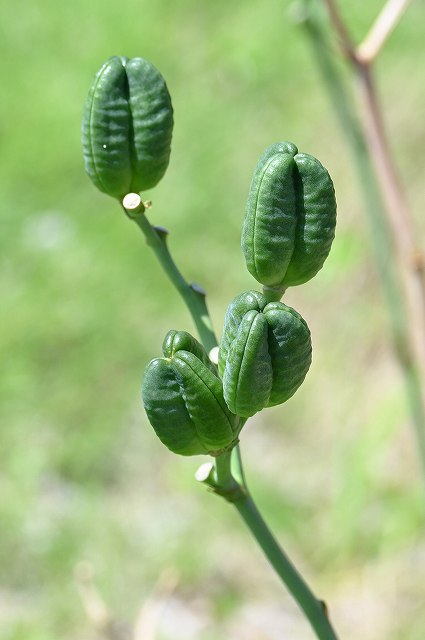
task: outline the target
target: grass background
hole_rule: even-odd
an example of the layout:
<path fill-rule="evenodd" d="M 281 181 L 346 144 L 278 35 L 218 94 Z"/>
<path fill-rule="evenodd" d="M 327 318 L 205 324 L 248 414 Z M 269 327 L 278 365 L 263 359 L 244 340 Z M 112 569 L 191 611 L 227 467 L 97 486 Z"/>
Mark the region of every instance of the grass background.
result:
<path fill-rule="evenodd" d="M 148 360 L 157 355 L 168 328 L 194 330 L 184 306 L 169 285 L 135 226 L 124 218 L 116 203 L 96 191 L 84 174 L 80 137 L 81 110 L 91 79 L 103 60 L 114 54 L 146 57 L 159 67 L 167 81 L 176 111 L 171 167 L 152 194 L 151 220 L 170 229 L 170 249 L 185 275 L 206 287 L 210 309 L 219 335 L 225 308 L 234 294 L 257 285 L 245 270 L 239 244 L 241 223 L 252 170 L 265 146 L 285 138 L 320 158 L 334 178 L 339 206 L 337 237 L 325 268 L 311 283 L 288 291 L 286 298 L 308 321 L 313 335 L 314 363 L 303 387 L 289 403 L 256 416 L 243 431 L 242 447 L 252 491 L 270 524 L 320 596 L 325 598 L 343 640 L 422 640 L 425 635 L 425 559 L 423 490 L 402 384 L 388 341 L 388 324 L 356 177 L 302 31 L 294 23 L 289 2 L 122 1 L 21 2 L 2 5 L 2 23 L 7 25 L 0 42 L 0 67 L 3 83 L 0 105 L 0 258 L 1 262 L 0 375 L 0 640 L 90 640 L 97 635 L 79 597 L 78 574 L 89 571 L 126 639 L 137 614 L 167 570 L 176 572 L 176 585 L 160 617 L 154 640 L 219 640 L 308 639 L 312 633 L 229 507 L 193 482 L 199 460 L 174 457 L 159 444 L 146 420 L 139 400 L 141 375 Z M 378 60 L 376 74 L 391 143 L 422 238 L 425 231 L 423 169 L 425 84 L 418 79 L 425 62 L 423 39 L 424 4 L 414 2 Z M 356 37 L 361 38 L 382 3 L 346 1 L 341 5 Z"/>

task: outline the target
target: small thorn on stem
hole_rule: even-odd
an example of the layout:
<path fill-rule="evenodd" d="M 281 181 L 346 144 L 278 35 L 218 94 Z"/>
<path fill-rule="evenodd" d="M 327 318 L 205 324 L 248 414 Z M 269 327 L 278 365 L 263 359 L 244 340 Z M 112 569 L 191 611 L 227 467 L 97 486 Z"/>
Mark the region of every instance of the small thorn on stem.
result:
<path fill-rule="evenodd" d="M 162 226 L 153 226 L 154 229 L 163 241 L 165 241 L 166 240 L 169 233 L 168 229 Z"/>
<path fill-rule="evenodd" d="M 324 600 L 320 600 L 319 602 L 326 617 L 327 618 L 329 618 L 329 611 L 326 603 Z"/>
<path fill-rule="evenodd" d="M 203 296 L 206 296 L 206 292 L 204 288 L 200 285 L 196 283 L 190 283 L 189 287 L 190 286 L 196 293 L 198 293 Z"/>

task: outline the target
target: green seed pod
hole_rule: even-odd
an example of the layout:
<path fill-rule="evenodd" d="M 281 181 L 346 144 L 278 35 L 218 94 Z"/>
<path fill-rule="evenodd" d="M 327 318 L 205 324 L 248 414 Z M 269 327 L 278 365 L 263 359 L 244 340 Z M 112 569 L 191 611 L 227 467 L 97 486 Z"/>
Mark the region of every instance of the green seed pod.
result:
<path fill-rule="evenodd" d="M 164 339 L 163 348 L 164 357 L 153 359 L 146 368 L 142 388 L 143 403 L 150 422 L 159 438 L 171 451 L 183 455 L 209 454 L 216 455 L 233 443 L 237 438 L 239 422 L 238 418 L 230 412 L 224 400 L 221 380 L 218 376 L 216 367 L 209 361 L 206 351 L 198 341 L 186 332 L 170 331 Z"/>
<path fill-rule="evenodd" d="M 295 145 L 289 142 L 282 142 L 271 145 L 262 156 L 255 169 L 248 198 L 242 234 L 242 247 L 248 270 L 258 282 L 269 288 L 281 290 L 304 283 L 313 277 L 321 268 L 329 253 L 334 236 L 336 220 L 336 200 L 332 181 L 326 169 L 311 155 L 299 153 Z"/>
<path fill-rule="evenodd" d="M 311 363 L 311 345 L 310 332 L 305 321 L 295 310 L 281 302 L 268 302 L 264 295 L 254 290 L 239 295 L 232 301 L 227 310 L 219 353 L 219 372 L 222 377 L 224 397 L 229 408 L 233 413 L 246 418 L 266 407 L 270 407 L 284 402 L 292 396 L 304 380 Z"/>
<path fill-rule="evenodd" d="M 141 58 L 130 58 L 115 56 L 103 63 L 92 84 L 86 101 L 82 126 L 82 138 L 86 171 L 97 188 L 111 196 L 122 199 L 129 192 L 138 192 L 155 186 L 165 173 L 169 161 L 173 122 L 173 113 L 170 96 L 163 77 L 151 63 Z"/>

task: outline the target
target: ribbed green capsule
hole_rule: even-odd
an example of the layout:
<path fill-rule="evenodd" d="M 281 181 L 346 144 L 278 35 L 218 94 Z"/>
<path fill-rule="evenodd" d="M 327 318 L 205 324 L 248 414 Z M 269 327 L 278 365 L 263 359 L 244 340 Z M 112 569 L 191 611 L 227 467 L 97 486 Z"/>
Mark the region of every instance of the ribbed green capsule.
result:
<path fill-rule="evenodd" d="M 251 416 L 262 409 L 283 403 L 292 396 L 304 380 L 311 363 L 312 348 L 309 329 L 305 321 L 295 310 L 281 302 L 268 303 L 264 295 L 256 291 L 248 291 L 237 296 L 231 303 L 226 311 L 223 333 L 219 351 L 219 371 L 223 381 L 223 392 L 227 405 L 232 412 L 245 418 Z"/>
<path fill-rule="evenodd" d="M 150 62 L 141 58 L 129 59 L 125 57 L 115 56 L 107 60 L 99 70 L 91 86 L 85 105 L 82 127 L 82 138 L 86 171 L 97 188 L 111 196 L 122 199 L 128 192 L 137 192 L 154 187 L 164 175 L 169 162 L 173 124 L 173 112 L 170 95 L 162 75 Z"/>
<path fill-rule="evenodd" d="M 317 159 L 308 154 L 300 153 L 295 145 L 289 142 L 279 142 L 268 147 L 255 168 L 248 198 L 242 234 L 242 248 L 248 270 L 258 282 L 267 287 L 281 290 L 304 283 L 313 277 L 321 268 L 329 253 L 335 232 L 336 216 L 336 202 L 333 184 L 328 172 Z"/>
<path fill-rule="evenodd" d="M 239 419 L 230 412 L 224 400 L 221 380 L 219 379 L 216 367 L 209 360 L 208 355 L 200 343 L 186 331 L 170 331 L 165 338 L 163 344 L 164 357 L 154 359 L 148 364 L 144 376 L 142 388 L 143 403 L 150 422 L 161 441 L 173 452 L 183 455 L 191 455 L 204 454 L 217 455 L 236 440 L 238 433 Z"/>

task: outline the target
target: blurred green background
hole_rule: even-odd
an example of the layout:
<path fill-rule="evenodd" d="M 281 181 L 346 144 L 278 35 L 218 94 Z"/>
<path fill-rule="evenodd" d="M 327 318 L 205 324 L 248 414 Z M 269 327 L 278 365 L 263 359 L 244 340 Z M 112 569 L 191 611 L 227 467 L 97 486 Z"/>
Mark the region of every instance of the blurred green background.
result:
<path fill-rule="evenodd" d="M 193 481 L 200 460 L 174 457 L 156 440 L 139 401 L 141 373 L 149 359 L 159 354 L 163 336 L 170 328 L 194 330 L 187 311 L 168 283 L 135 225 L 125 219 L 116 202 L 96 191 L 84 173 L 80 136 L 82 107 L 90 82 L 104 59 L 114 54 L 146 57 L 160 69 L 168 83 L 176 114 L 170 168 L 152 194 L 151 222 L 170 228 L 170 248 L 185 276 L 207 288 L 209 305 L 219 335 L 226 306 L 234 294 L 257 285 L 245 270 L 239 243 L 241 223 L 251 174 L 260 154 L 269 143 L 287 138 L 325 163 L 334 179 L 339 207 L 337 236 L 326 266 L 311 283 L 289 290 L 285 299 L 307 319 L 313 335 L 314 363 L 304 385 L 289 403 L 256 416 L 243 431 L 242 446 L 248 478 L 263 513 L 318 594 L 329 603 L 335 625 L 344 640 L 422 640 L 425 636 L 425 586 L 424 493 L 400 375 L 389 345 L 387 316 L 376 274 L 373 252 L 355 173 L 302 30 L 294 23 L 289 2 L 230 2 L 102 0 L 63 2 L 22 0 L 2 5 L 0 122 L 1 226 L 0 426 L 0 640 L 90 640 L 99 636 L 85 608 L 90 605 L 90 574 L 123 638 L 130 638 L 132 625 L 143 607 L 141 627 L 162 606 L 153 634 L 145 629 L 142 640 L 223 640 L 310 639 L 312 633 L 229 506 Z M 422 238 L 425 231 L 423 171 L 425 85 L 419 75 L 425 64 L 423 41 L 424 3 L 414 2 L 379 58 L 376 74 L 390 139 Z M 356 38 L 360 38 L 383 3 L 347 1 L 340 3 Z"/>

